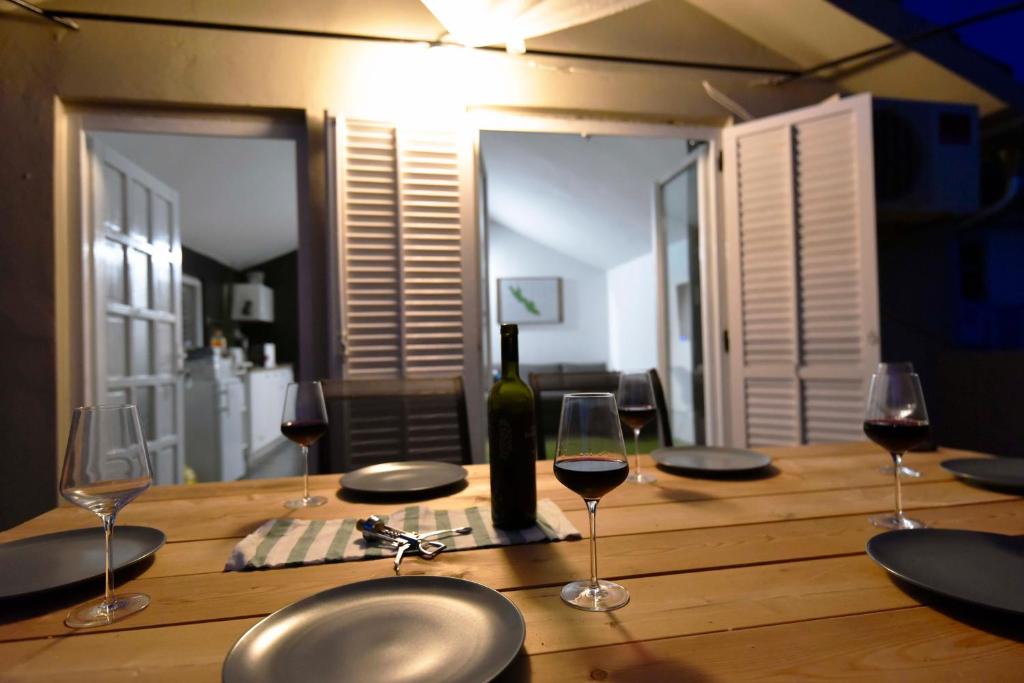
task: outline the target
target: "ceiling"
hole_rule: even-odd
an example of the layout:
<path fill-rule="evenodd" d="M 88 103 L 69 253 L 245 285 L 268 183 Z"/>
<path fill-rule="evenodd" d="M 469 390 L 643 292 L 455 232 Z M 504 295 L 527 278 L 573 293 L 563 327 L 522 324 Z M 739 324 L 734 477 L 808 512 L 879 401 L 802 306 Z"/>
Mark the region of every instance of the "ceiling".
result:
<path fill-rule="evenodd" d="M 653 0 L 594 22 L 526 41 L 527 50 L 546 50 L 622 57 L 794 69 L 804 68 L 890 42 L 892 37 L 840 8 L 845 0 Z M 199 21 L 230 23 L 412 39 L 430 41 L 441 37 L 446 32 L 420 0 L 305 0 L 300 3 L 284 3 L 271 0 L 225 0 L 171 4 L 165 0 L 39 0 L 42 6 L 71 10 Z M 821 73 L 846 92 L 872 91 L 876 96 L 975 103 L 983 115 L 1005 107 L 1004 101 L 947 67 L 912 50 L 881 60 L 864 60 L 840 71 Z M 769 89 L 784 90 L 786 86 L 768 85 L 753 72 L 743 86 L 733 87 L 728 94 L 743 104 L 744 97 L 755 101 Z M 955 50 L 959 73 L 972 72 L 981 56 L 967 48 Z M 899 11 L 898 2 L 880 3 L 888 11 Z"/>
<path fill-rule="evenodd" d="M 102 132 L 93 135 L 177 191 L 181 202 L 181 240 L 183 245 L 238 270 L 243 270 L 297 249 L 298 243 L 296 144 L 291 140 Z"/>
<path fill-rule="evenodd" d="M 564 134 L 482 132 L 481 152 L 486 174 L 489 219 L 548 247 L 596 267 L 607 269 L 651 251 L 653 191 L 655 183 L 679 168 L 688 151 L 686 139 L 570 135 Z"/>

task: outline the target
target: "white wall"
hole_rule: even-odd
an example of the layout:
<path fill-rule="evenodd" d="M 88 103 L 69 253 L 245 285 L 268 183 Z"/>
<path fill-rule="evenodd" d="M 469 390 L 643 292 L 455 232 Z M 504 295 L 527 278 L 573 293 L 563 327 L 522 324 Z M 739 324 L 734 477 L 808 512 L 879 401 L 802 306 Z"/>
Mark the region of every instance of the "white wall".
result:
<path fill-rule="evenodd" d="M 654 368 L 657 364 L 657 319 L 656 266 L 652 251 L 607 270 L 609 334 L 609 368 L 619 370 Z"/>
<path fill-rule="evenodd" d="M 523 324 L 519 326 L 519 353 L 521 365 L 556 363 L 608 363 L 608 333 L 609 327 L 606 277 L 605 272 L 531 240 L 512 229 L 490 221 L 488 247 L 491 342 L 492 362 L 497 366 L 500 362 L 500 339 L 497 333 L 497 278 L 558 276 L 563 279 L 563 322 L 559 324 Z"/>

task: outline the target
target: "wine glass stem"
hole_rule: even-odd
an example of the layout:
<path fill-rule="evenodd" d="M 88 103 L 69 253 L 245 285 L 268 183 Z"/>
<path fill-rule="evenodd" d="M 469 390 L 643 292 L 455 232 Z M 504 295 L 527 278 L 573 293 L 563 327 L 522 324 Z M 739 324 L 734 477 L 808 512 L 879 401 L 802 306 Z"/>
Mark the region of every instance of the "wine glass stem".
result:
<path fill-rule="evenodd" d="M 309 483 L 308 479 L 309 475 L 308 456 L 308 446 L 302 446 L 302 457 L 304 465 L 304 499 L 309 499 Z"/>
<path fill-rule="evenodd" d="M 891 453 L 894 463 L 895 495 L 895 512 L 898 519 L 903 517 L 901 490 L 901 469 L 902 453 Z"/>
<path fill-rule="evenodd" d="M 640 429 L 634 428 L 634 445 L 635 467 L 636 472 L 638 475 L 640 471 L 639 454 L 639 439 Z"/>
<path fill-rule="evenodd" d="M 596 515 L 598 500 L 585 500 L 589 514 L 590 530 L 590 547 L 591 569 L 591 584 L 596 590 L 599 586 L 597 575 L 597 544 Z"/>
<path fill-rule="evenodd" d="M 109 612 L 113 605 L 114 601 L 112 586 L 113 581 L 112 572 L 112 547 L 111 543 L 113 526 L 115 521 L 115 514 L 111 514 L 102 516 L 102 521 L 104 533 L 105 585 L 103 609 Z"/>

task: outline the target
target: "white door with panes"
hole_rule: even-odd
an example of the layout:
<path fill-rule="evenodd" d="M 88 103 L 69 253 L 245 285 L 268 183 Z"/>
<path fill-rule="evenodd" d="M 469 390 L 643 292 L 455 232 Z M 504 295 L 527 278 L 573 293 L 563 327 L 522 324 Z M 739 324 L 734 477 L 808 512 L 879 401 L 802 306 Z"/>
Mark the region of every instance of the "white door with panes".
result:
<path fill-rule="evenodd" d="M 871 96 L 859 95 L 725 128 L 722 139 L 726 230 L 730 352 L 731 442 L 741 446 L 832 442 L 862 439 L 861 424 L 867 383 L 880 355 Z"/>
<path fill-rule="evenodd" d="M 181 256 L 178 193 L 95 138 L 88 135 L 88 192 L 90 224 L 85 236 L 91 274 L 91 342 L 87 359 L 90 400 L 96 403 L 135 403 L 151 455 L 156 484 L 182 483 L 184 466 L 181 307 Z"/>

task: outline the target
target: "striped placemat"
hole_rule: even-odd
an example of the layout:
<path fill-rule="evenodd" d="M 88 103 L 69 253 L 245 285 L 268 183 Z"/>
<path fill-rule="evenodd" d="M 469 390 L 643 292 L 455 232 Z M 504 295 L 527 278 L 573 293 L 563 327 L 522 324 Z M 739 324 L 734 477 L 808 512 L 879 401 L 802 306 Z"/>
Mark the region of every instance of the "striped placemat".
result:
<path fill-rule="evenodd" d="M 274 519 L 266 522 L 236 545 L 225 566 L 225 571 L 272 568 L 393 556 L 396 550 L 367 543 L 356 528 L 357 519 L 314 520 L 292 519 Z M 522 530 L 505 530 L 493 528 L 489 507 L 478 506 L 452 510 L 434 510 L 421 506 L 411 506 L 381 517 L 386 524 L 410 532 L 425 533 L 430 531 L 468 526 L 472 527 L 472 534 L 434 538 L 448 545 L 445 552 L 475 548 L 581 538 L 581 534 L 554 502 L 548 499 L 538 500 L 536 525 Z"/>

